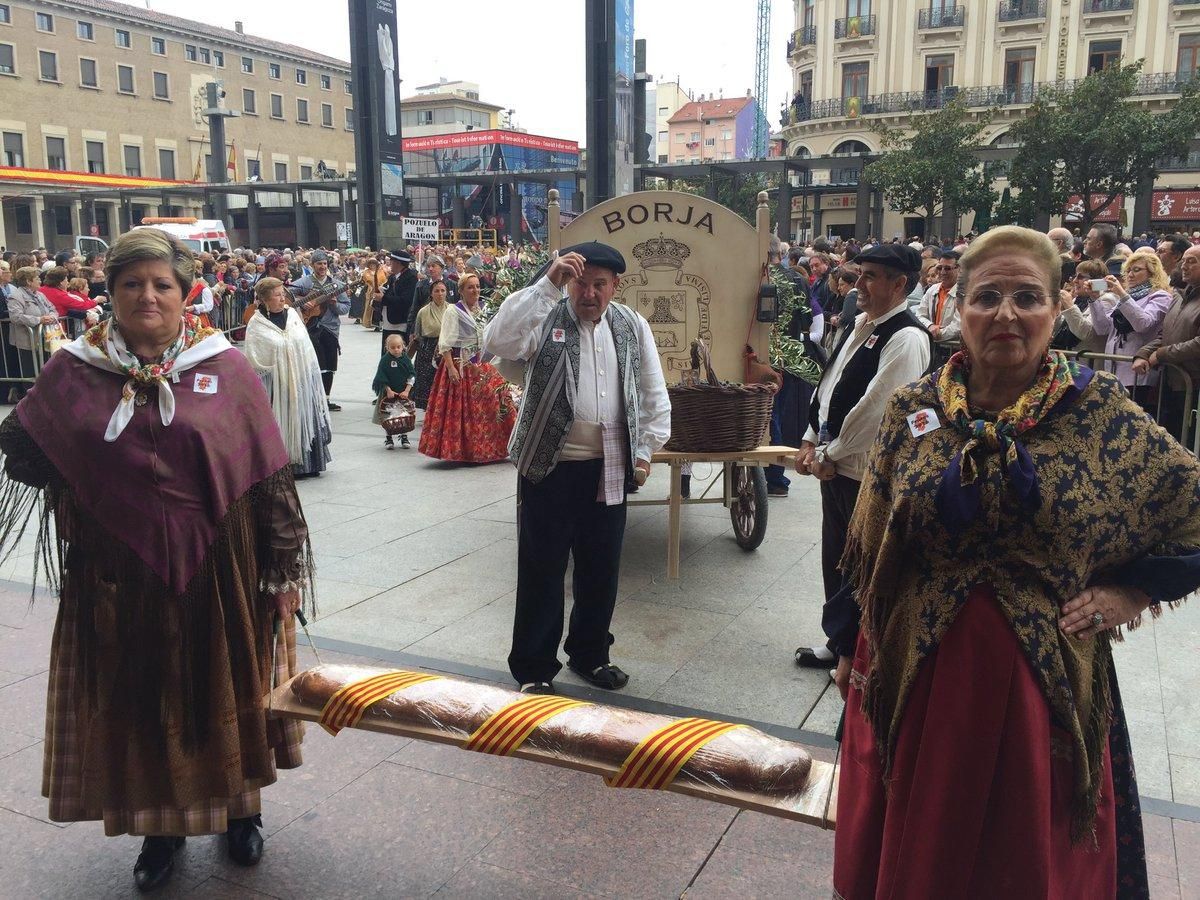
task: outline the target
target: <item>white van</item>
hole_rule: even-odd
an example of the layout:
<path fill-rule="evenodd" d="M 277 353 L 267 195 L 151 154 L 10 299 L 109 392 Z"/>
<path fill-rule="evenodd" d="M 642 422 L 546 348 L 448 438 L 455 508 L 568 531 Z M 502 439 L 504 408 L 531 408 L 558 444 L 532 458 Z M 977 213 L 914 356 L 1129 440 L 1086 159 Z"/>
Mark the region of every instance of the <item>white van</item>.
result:
<path fill-rule="evenodd" d="M 206 220 L 189 217 L 144 217 L 138 228 L 150 227 L 163 230 L 177 238 L 194 253 L 208 252 L 214 254 L 230 251 L 231 247 L 223 222 L 219 220 Z M 95 252 L 106 253 L 109 245 L 99 237 L 85 236 L 75 236 L 75 249 L 82 255 Z"/>

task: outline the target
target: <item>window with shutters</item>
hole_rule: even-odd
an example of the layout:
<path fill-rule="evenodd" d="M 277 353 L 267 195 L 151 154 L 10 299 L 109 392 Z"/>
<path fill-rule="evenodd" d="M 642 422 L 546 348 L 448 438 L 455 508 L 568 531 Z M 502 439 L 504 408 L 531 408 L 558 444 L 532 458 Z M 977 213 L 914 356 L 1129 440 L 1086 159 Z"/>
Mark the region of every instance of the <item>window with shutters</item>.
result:
<path fill-rule="evenodd" d="M 44 51 L 39 51 L 39 72 L 41 80 L 58 82 L 57 53 L 42 50 Z"/>
<path fill-rule="evenodd" d="M 159 177 L 166 180 L 176 180 L 175 155 L 175 150 L 165 148 L 161 148 L 157 151 L 159 171 Z"/>
<path fill-rule="evenodd" d="M 51 170 L 63 171 L 67 170 L 66 151 L 66 138 L 49 136 L 46 140 L 46 167 Z"/>

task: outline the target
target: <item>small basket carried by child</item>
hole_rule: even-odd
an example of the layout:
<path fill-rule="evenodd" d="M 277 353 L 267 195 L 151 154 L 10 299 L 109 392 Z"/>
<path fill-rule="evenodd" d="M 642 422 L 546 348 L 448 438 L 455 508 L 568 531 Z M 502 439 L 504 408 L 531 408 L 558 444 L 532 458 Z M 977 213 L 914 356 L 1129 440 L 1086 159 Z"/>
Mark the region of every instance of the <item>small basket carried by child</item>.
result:
<path fill-rule="evenodd" d="M 767 434 L 775 395 L 778 389 L 776 384 L 740 384 L 722 383 L 715 377 L 707 344 L 698 340 L 691 345 L 692 370 L 685 373 L 684 383 L 667 387 L 671 405 L 671 436 L 665 447 L 667 451 L 692 453 L 742 452 L 757 448 Z M 702 371 L 706 380 L 700 380 Z"/>
<path fill-rule="evenodd" d="M 414 402 L 395 396 L 389 399 L 385 396 L 379 399 L 376 411 L 376 420 L 383 428 L 389 437 L 406 434 L 414 430 L 416 418 L 416 408 Z"/>

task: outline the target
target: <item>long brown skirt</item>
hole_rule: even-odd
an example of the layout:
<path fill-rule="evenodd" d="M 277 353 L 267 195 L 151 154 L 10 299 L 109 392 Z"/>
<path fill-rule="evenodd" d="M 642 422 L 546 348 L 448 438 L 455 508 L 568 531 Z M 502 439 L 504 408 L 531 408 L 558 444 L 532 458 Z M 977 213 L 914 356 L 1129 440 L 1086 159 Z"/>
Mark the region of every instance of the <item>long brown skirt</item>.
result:
<path fill-rule="evenodd" d="M 266 756 L 266 771 L 260 776 L 242 780 L 241 790 L 228 796 L 211 796 L 185 804 L 106 806 L 88 798 L 87 772 L 105 764 L 106 747 L 94 743 L 99 728 L 84 726 L 79 711 L 86 703 L 81 695 L 80 662 L 75 639 L 75 605 L 66 600 L 61 604 L 53 638 L 49 682 L 42 792 L 49 800 L 49 819 L 60 822 L 103 820 L 106 835 L 201 835 L 225 832 L 228 818 L 242 818 L 260 813 L 260 788 L 275 781 L 275 768 L 295 768 L 301 764 L 302 722 L 268 719 L 265 726 L 270 751 Z M 277 684 L 297 674 L 295 624 L 289 622 L 279 636 L 275 662 L 275 680 Z M 187 759 L 179 750 L 176 733 L 168 755 L 173 767 L 202 768 L 205 762 Z M 127 736 L 130 751 L 138 755 L 154 756 L 148 736 L 132 734 Z"/>

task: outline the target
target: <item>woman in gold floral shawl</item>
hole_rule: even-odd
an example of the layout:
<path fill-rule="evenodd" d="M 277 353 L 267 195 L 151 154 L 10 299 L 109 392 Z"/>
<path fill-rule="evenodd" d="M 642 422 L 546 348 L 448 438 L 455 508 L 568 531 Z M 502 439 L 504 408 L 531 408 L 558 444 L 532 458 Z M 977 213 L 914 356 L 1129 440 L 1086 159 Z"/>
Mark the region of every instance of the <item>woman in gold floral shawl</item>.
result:
<path fill-rule="evenodd" d="M 311 579 L 305 526 L 284 444 L 262 383 L 247 361 L 222 335 L 184 313 L 184 298 L 191 284 L 192 255 L 182 244 L 155 229 L 138 229 L 114 242 L 106 272 L 115 315 L 53 356 L 24 400 L 0 426 L 5 478 L 0 489 L 0 537 L 8 550 L 19 540 L 31 512 L 41 508 L 37 556 L 61 594 L 51 653 L 43 789 L 54 822 L 102 820 L 106 834 L 146 836 L 134 870 L 138 889 L 151 890 L 169 878 L 174 854 L 186 836 L 225 832 L 229 855 L 240 865 L 254 865 L 262 854 L 259 789 L 275 781 L 277 769 L 300 765 L 300 725 L 268 720 L 262 703 L 273 677 L 287 677 L 295 668 L 293 616 Z"/>
<path fill-rule="evenodd" d="M 1139 897 L 1148 892 L 1137 789 L 1111 653 L 1122 626 L 1129 628 L 1200 587 L 1200 464 L 1133 403 L 1113 376 L 1093 372 L 1048 349 L 1054 326 L 1060 262 L 1052 244 L 1038 232 L 1006 226 L 983 235 L 963 257 L 959 303 L 964 349 L 933 375 L 896 393 L 886 411 L 851 525 L 844 565 L 854 588 L 826 604 L 825 627 L 842 657 L 837 680 L 847 698 L 833 884 L 839 897 Z"/>

